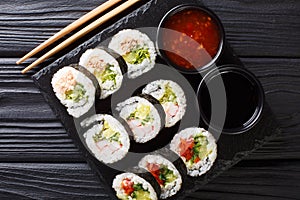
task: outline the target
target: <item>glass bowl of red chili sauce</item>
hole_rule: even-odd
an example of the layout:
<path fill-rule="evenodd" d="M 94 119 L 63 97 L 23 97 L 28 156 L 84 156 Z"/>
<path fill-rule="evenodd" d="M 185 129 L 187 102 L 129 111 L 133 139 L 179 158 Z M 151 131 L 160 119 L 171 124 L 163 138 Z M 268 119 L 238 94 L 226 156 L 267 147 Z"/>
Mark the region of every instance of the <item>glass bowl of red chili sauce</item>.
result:
<path fill-rule="evenodd" d="M 223 48 L 223 44 L 225 39 L 223 27 L 218 17 L 213 12 L 206 8 L 196 5 L 180 5 L 170 10 L 162 19 L 158 28 L 156 42 L 156 47 L 159 54 L 168 64 L 185 73 L 197 73 L 206 70 L 215 64 L 221 53 Z"/>

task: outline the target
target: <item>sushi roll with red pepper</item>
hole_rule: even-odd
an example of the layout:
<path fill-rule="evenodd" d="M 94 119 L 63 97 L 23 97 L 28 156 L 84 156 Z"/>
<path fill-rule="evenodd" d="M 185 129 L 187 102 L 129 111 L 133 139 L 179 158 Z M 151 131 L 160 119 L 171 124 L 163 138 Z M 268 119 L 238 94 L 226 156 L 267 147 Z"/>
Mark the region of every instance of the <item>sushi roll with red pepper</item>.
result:
<path fill-rule="evenodd" d="M 139 167 L 143 168 L 150 172 L 154 177 L 160 186 L 161 188 L 161 193 L 160 197 L 161 199 L 165 199 L 174 195 L 180 190 L 182 184 L 182 180 L 181 176 L 179 172 L 176 168 L 173 163 L 168 160 L 160 155 L 146 155 L 139 163 Z"/>
<path fill-rule="evenodd" d="M 146 85 L 142 92 L 146 94 L 148 94 L 152 96 L 160 102 L 163 107 L 164 111 L 165 111 L 166 117 L 165 122 L 166 120 L 165 126 L 168 127 L 174 126 L 179 120 L 181 120 L 185 113 L 186 109 L 186 98 L 183 89 L 176 83 L 170 80 L 158 80 L 150 83 Z"/>
<path fill-rule="evenodd" d="M 157 194 L 154 189 L 152 185 L 143 178 L 133 173 L 123 173 L 121 174 L 116 176 L 113 182 L 112 186 L 115 191 L 116 191 L 116 195 L 118 199 L 125 200 L 157 200 Z"/>
<path fill-rule="evenodd" d="M 170 147 L 172 151 L 179 155 L 184 162 L 187 168 L 188 175 L 193 176 L 199 176 L 207 172 L 212 166 L 217 156 L 217 147 L 216 142 L 212 134 L 202 128 L 192 127 L 191 128 L 187 128 L 183 130 L 176 134 L 171 142 Z"/>
<path fill-rule="evenodd" d="M 160 130 L 164 121 L 160 115 L 156 107 L 150 101 L 145 98 L 137 96 L 134 96 L 118 104 L 116 109 L 119 113 L 119 116 L 126 121 L 133 135 L 133 139 L 138 143 L 145 143 L 151 140 L 156 137 Z"/>

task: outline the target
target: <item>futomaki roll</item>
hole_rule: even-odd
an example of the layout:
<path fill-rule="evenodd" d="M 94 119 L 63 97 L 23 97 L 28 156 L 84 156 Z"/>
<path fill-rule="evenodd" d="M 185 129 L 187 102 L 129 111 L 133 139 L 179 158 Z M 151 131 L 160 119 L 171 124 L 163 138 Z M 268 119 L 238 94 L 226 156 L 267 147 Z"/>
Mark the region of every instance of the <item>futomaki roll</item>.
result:
<path fill-rule="evenodd" d="M 178 154 L 184 162 L 186 166 L 188 171 L 188 175 L 193 176 L 199 176 L 207 172 L 212 166 L 217 156 L 217 147 L 216 142 L 214 138 L 211 133 L 202 128 L 193 127 L 187 128 L 183 130 L 176 134 L 171 142 L 170 146 L 171 150 Z"/>
<path fill-rule="evenodd" d="M 160 130 L 162 126 L 162 120 L 160 115 L 158 111 L 154 105 L 149 101 L 145 98 L 137 96 L 128 99 L 118 104 L 116 110 L 119 111 L 119 116 L 126 121 L 131 130 L 133 135 L 133 139 L 138 143 L 144 143 L 156 137 Z"/>
<path fill-rule="evenodd" d="M 81 72 L 69 66 L 66 66 L 56 72 L 53 76 L 51 83 L 55 94 L 62 104 L 67 107 L 67 112 L 71 115 L 77 118 L 84 114 L 94 105 L 96 88 L 91 80 Z"/>
<path fill-rule="evenodd" d="M 114 35 L 108 46 L 111 50 L 112 49 L 121 55 L 122 55 L 128 66 L 128 78 L 135 78 L 147 72 L 153 68 L 155 64 L 156 54 L 154 44 L 147 35 L 137 30 L 129 29 L 125 29 Z"/>
<path fill-rule="evenodd" d="M 180 189 L 182 184 L 182 180 L 181 176 L 179 172 L 173 164 L 173 163 L 168 160 L 160 155 L 146 155 L 139 163 L 139 167 L 143 168 L 150 172 L 154 177 L 157 181 L 161 188 L 161 193 L 160 198 L 165 199 L 176 194 Z"/>
<path fill-rule="evenodd" d="M 96 121 L 97 123 L 84 134 L 85 141 L 88 147 L 98 160 L 108 164 L 116 162 L 120 160 L 125 157 L 128 152 L 130 145 L 129 136 L 122 124 L 117 120 L 113 117 L 109 115 L 98 114 L 84 121 L 81 125 L 88 126 Z"/>
<path fill-rule="evenodd" d="M 151 184 L 141 177 L 132 173 L 123 173 L 121 174 L 116 176 L 113 182 L 112 186 L 115 191 L 116 191 L 116 195 L 119 199 L 124 200 L 157 200 L 157 194 Z"/>
<path fill-rule="evenodd" d="M 101 95 L 100 99 L 104 99 L 110 95 L 116 92 L 121 86 L 123 78 L 121 67 L 125 67 L 124 66 L 120 66 L 118 61 L 108 52 L 103 49 L 99 48 L 94 48 L 96 49 L 89 49 L 84 53 L 82 55 L 80 59 L 79 65 L 83 66 L 84 67 L 92 73 L 97 79 L 101 89 Z"/>
<path fill-rule="evenodd" d="M 166 127 L 170 127 L 174 125 L 180 120 L 181 120 L 185 113 L 186 109 L 186 98 L 183 89 L 176 83 L 170 80 L 158 80 L 150 83 L 146 85 L 142 92 L 150 95 L 157 99 L 160 102 L 164 109 L 166 116 L 166 121 L 165 125 Z"/>

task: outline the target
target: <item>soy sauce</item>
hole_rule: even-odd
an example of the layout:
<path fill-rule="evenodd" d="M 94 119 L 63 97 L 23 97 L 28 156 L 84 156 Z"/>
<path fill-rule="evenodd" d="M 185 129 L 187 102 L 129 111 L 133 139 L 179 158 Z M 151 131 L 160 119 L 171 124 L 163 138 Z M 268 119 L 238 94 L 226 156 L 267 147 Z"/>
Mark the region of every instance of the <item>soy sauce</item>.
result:
<path fill-rule="evenodd" d="M 225 100 L 224 105 L 227 106 L 225 113 L 225 121 L 223 129 L 226 130 L 241 129 L 250 124 L 254 117 L 257 112 L 257 109 L 261 103 L 261 99 L 259 89 L 256 83 L 243 74 L 238 72 L 232 71 L 225 71 L 218 75 L 214 76 L 210 79 L 206 81 L 206 84 L 202 84 L 199 89 L 198 95 L 200 108 L 203 116 L 202 116 L 207 123 L 211 122 L 212 110 L 212 103 L 213 101 L 217 102 L 221 100 Z M 220 92 L 220 88 L 223 88 L 220 82 L 221 79 L 224 85 L 225 91 L 226 96 L 216 99 L 215 97 L 219 95 L 215 92 Z M 217 126 L 221 124 L 221 122 L 217 122 Z M 215 78 L 220 76 L 222 78 Z"/>

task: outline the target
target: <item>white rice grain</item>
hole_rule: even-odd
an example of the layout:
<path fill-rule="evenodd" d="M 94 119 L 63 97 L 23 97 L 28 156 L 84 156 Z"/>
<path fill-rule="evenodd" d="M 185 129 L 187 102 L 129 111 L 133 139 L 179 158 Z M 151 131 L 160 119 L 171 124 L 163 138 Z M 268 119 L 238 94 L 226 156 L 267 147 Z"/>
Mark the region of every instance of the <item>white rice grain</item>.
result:
<path fill-rule="evenodd" d="M 150 55 L 150 59 L 145 59 L 139 64 L 131 64 L 127 62 L 126 62 L 128 66 L 128 78 L 132 79 L 137 77 L 151 70 L 154 66 L 155 65 L 156 53 L 155 49 L 154 44 L 146 34 L 139 32 L 141 31 L 130 29 L 125 29 L 114 35 L 108 46 L 108 48 L 112 49 L 118 53 L 123 56 L 130 52 L 132 46 L 137 46 L 144 47 L 148 49 Z"/>
<path fill-rule="evenodd" d="M 136 131 L 132 130 L 134 139 L 137 143 L 144 143 L 156 137 L 160 130 L 162 125 L 160 116 L 156 108 L 147 100 L 141 97 L 132 97 L 118 104 L 116 110 L 120 112 L 119 113 L 120 117 L 122 118 L 128 123 L 127 119 L 130 115 L 132 113 L 135 111 L 139 104 L 150 106 L 150 116 L 154 119 L 151 125 L 154 126 L 154 130 L 151 131 L 151 134 L 146 134 L 145 135 L 143 131 Z"/>
<path fill-rule="evenodd" d="M 130 146 L 130 142 L 129 137 L 125 129 L 121 123 L 113 117 L 109 115 L 105 115 L 99 114 L 86 119 L 80 124 L 84 127 L 91 125 L 94 122 L 106 121 L 113 130 L 120 133 L 120 143 L 115 141 L 111 142 L 107 140 L 100 141 L 98 145 L 96 144 L 93 138 L 94 135 L 97 134 L 102 131 L 103 126 L 104 125 L 100 123 L 95 125 L 84 134 L 85 140 L 86 138 L 86 143 L 88 147 L 98 160 L 103 162 L 106 163 L 113 163 L 118 161 L 125 157 L 128 152 Z M 120 148 L 120 144 L 121 142 L 122 146 Z M 99 149 L 99 146 L 101 146 L 101 149 Z M 106 147 L 104 146 L 107 145 Z"/>
<path fill-rule="evenodd" d="M 167 103 L 163 103 L 162 105 L 166 114 L 165 126 L 168 127 L 174 126 L 176 123 L 182 119 L 186 111 L 186 106 L 187 106 L 186 102 L 186 98 L 183 90 L 176 82 L 169 80 L 156 80 L 146 85 L 142 92 L 146 94 L 148 94 L 154 97 L 155 99 L 160 100 L 163 96 L 165 93 L 165 86 L 168 85 L 172 90 L 175 94 L 177 98 L 176 98 L 178 105 L 178 110 L 175 116 L 171 117 L 168 110 L 169 106 L 167 101 Z"/>
<path fill-rule="evenodd" d="M 54 92 L 56 96 L 60 101 L 67 109 L 67 112 L 71 115 L 77 118 L 84 114 L 85 113 L 94 105 L 95 97 L 95 92 L 96 90 L 94 86 L 92 81 L 82 73 L 79 71 L 71 67 L 67 66 L 66 66 L 56 72 L 53 77 L 51 82 L 53 89 Z M 56 85 L 62 83 L 61 79 L 65 78 L 66 74 L 69 74 L 67 73 L 72 73 L 72 74 L 75 78 L 76 82 L 81 83 L 86 91 L 85 97 L 86 95 L 87 99 L 87 100 L 83 99 L 78 102 L 75 102 L 71 100 L 65 99 L 65 94 L 62 94 L 58 89 Z"/>
<path fill-rule="evenodd" d="M 96 69 L 101 67 L 99 63 L 104 63 L 103 65 L 109 64 L 115 66 L 110 68 L 116 75 L 116 79 L 115 77 L 116 82 L 109 80 L 102 83 L 102 81 L 98 79 L 97 78 L 100 87 L 101 89 L 101 94 L 100 99 L 104 99 L 110 95 L 118 91 L 122 84 L 123 77 L 119 64 L 116 59 L 104 50 L 99 48 L 94 48 L 96 49 L 89 49 L 84 53 L 82 55 L 80 59 L 79 65 L 80 65 L 86 68 L 93 74 L 94 74 Z M 112 90 L 112 87 L 116 87 L 114 88 Z"/>
<path fill-rule="evenodd" d="M 177 178 L 173 181 L 169 183 L 164 186 L 161 186 L 161 193 L 160 197 L 161 199 L 165 199 L 174 195 L 180 190 L 182 183 L 182 178 L 179 172 L 173 164 L 173 163 L 168 160 L 165 158 L 159 155 L 148 155 L 141 159 L 141 160 L 138 165 L 140 165 L 138 166 L 147 170 L 147 165 L 148 163 L 162 165 L 167 166 L 168 170 L 169 168 Z"/>
<path fill-rule="evenodd" d="M 188 173 L 188 175 L 193 176 L 200 176 L 204 174 L 208 171 L 209 171 L 217 157 L 217 147 L 215 139 L 212 134 L 202 128 L 192 127 L 191 128 L 187 128 L 183 130 L 176 134 L 172 140 L 170 145 L 170 149 L 180 156 L 182 160 L 183 160 L 187 167 Z M 200 133 L 207 138 L 208 142 L 207 149 L 208 152 L 210 152 L 208 156 L 197 163 L 190 165 L 187 164 L 188 162 L 185 157 L 181 156 L 180 155 L 180 146 L 179 148 L 180 143 L 180 139 L 184 139 L 187 140 L 199 134 Z"/>

